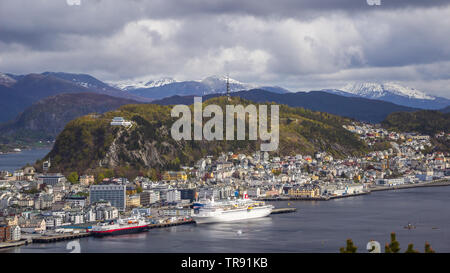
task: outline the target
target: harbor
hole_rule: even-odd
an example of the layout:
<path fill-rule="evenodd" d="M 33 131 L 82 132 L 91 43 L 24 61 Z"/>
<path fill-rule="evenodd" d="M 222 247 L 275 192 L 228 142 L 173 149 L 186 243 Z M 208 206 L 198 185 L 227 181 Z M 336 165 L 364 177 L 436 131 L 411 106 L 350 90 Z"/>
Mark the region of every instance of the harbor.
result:
<path fill-rule="evenodd" d="M 17 247 L 34 243 L 42 243 L 46 244 L 83 238 L 92 236 L 94 234 L 88 229 L 93 227 L 89 225 L 81 225 L 76 227 L 72 226 L 69 228 L 74 229 L 82 229 L 86 228 L 88 231 L 82 231 L 78 230 L 61 234 L 52 233 L 42 234 L 32 234 L 23 236 L 22 240 L 16 242 L 12 242 L 4 243 L 0 244 L 0 249 L 3 248 Z M 185 225 L 196 224 L 195 220 L 191 219 L 181 219 L 183 220 L 169 221 L 165 221 L 161 223 L 148 224 L 148 229 L 156 229 L 172 227 L 176 226 Z M 278 208 L 272 210 L 271 214 L 292 213 L 297 211 L 297 208 Z"/>
<path fill-rule="evenodd" d="M 156 225 L 148 232 L 97 239 L 90 236 L 79 239 L 81 253 L 141 252 L 146 253 L 195 252 L 212 253 L 216 252 L 227 253 L 252 252 L 291 252 L 338 253 L 340 247 L 344 246 L 346 238 L 351 238 L 358 248 L 364 250 L 368 241 L 372 239 L 384 244 L 389 241 L 389 232 L 395 232 L 404 252 L 409 242 L 421 249 L 427 240 L 438 253 L 450 251 L 449 242 L 441 239 L 448 235 L 450 225 L 448 217 L 444 217 L 435 209 L 444 206 L 447 202 L 450 187 L 422 187 L 401 190 L 401 195 L 393 191 L 384 191 L 352 198 L 334 199 L 327 202 L 281 201 L 271 203 L 280 208 L 295 208 L 297 212 L 287 213 L 272 213 L 270 216 L 243 222 L 231 222 L 207 225 L 185 224 L 172 226 Z M 53 243 L 31 244 L 2 249 L 0 252 L 31 253 L 49 252 L 54 253 L 68 253 L 66 246 L 69 241 L 58 241 Z M 415 227 L 408 230 L 408 222 Z"/>

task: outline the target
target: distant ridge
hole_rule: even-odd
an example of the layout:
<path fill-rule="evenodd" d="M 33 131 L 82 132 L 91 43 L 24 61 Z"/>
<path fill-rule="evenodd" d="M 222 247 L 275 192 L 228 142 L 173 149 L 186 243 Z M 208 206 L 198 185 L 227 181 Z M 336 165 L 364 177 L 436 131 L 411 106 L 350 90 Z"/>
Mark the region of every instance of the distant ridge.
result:
<path fill-rule="evenodd" d="M 344 96 L 357 97 L 361 97 L 371 99 L 381 100 L 394 103 L 400 105 L 423 109 L 431 109 L 435 110 L 443 108 L 450 105 L 450 100 L 445 98 L 439 97 L 431 96 L 419 90 L 391 82 L 382 83 L 364 82 L 357 83 L 350 83 L 339 89 L 332 89 L 322 90 L 326 92 Z"/>
<path fill-rule="evenodd" d="M 41 74 L 34 73 L 25 75 L 16 75 L 0 73 L 0 123 L 10 121 L 23 111 L 33 103 L 50 96 L 66 93 L 94 93 L 103 94 L 115 97 L 144 102 L 149 102 L 151 99 L 140 97 L 120 90 L 112 87 L 89 75 L 83 74 L 76 74 L 57 72 L 45 72 Z"/>
<path fill-rule="evenodd" d="M 383 121 L 390 113 L 404 111 L 409 112 L 418 110 L 418 109 L 399 105 L 379 100 L 374 100 L 356 97 L 349 97 L 341 96 L 320 91 L 289 93 L 280 94 L 258 89 L 252 89 L 254 90 L 234 92 L 230 96 L 235 96 L 259 103 L 268 102 L 273 102 L 287 105 L 293 107 L 302 107 L 311 110 L 325 112 L 336 115 L 344 116 L 367 122 L 376 123 Z M 152 103 L 161 105 L 182 104 L 189 105 L 193 103 L 193 96 L 175 96 L 154 101 Z M 203 100 L 220 96 L 223 94 L 212 94 L 203 96 Z"/>
<path fill-rule="evenodd" d="M 102 94 L 90 93 L 67 93 L 65 94 L 60 94 L 46 98 L 34 103 L 13 120 L 7 123 L 0 125 L 0 143 L 4 144 L 19 141 L 26 143 L 35 142 L 41 140 L 53 140 L 62 130 L 68 122 L 78 117 L 92 113 L 102 113 L 113 110 L 125 104 L 133 104 L 140 103 L 133 100 L 118 98 Z"/>

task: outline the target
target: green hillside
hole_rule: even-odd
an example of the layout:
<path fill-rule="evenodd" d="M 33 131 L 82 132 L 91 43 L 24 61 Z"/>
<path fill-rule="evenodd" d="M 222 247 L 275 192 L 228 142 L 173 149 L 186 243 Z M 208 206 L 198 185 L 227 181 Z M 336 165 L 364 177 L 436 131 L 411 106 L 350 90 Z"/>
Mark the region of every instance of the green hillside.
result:
<path fill-rule="evenodd" d="M 145 172 L 152 168 L 163 170 L 179 168 L 180 164 L 191 164 L 200 158 L 207 155 L 218 155 L 222 152 L 250 153 L 259 150 L 259 141 L 244 140 L 240 141 L 174 141 L 170 134 L 170 128 L 177 119 L 170 116 L 171 106 L 164 106 L 152 104 L 134 104 L 123 106 L 116 110 L 95 116 L 85 116 L 69 122 L 57 138 L 53 149 L 46 158 L 50 157 L 52 162 L 53 170 L 65 172 L 72 171 L 85 172 L 88 168 L 92 171 L 101 169 L 116 170 L 118 174 L 135 175 Z M 326 151 L 337 157 L 341 157 L 349 155 L 360 155 L 368 150 L 367 146 L 354 135 L 341 127 L 351 120 L 329 114 L 280 105 L 280 138 L 279 149 L 273 153 L 281 155 L 312 154 L 316 151 Z M 208 104 L 216 104 L 221 106 L 225 115 L 225 104 L 239 104 L 246 105 L 252 102 L 236 97 L 232 98 L 232 102 L 228 102 L 223 96 L 203 102 L 204 106 Z M 135 125 L 130 130 L 123 127 L 110 126 L 110 120 L 116 116 L 120 116 L 133 121 Z M 209 119 L 204 118 L 203 124 Z"/>
<path fill-rule="evenodd" d="M 411 112 L 398 112 L 390 114 L 385 120 L 381 123 L 383 127 L 403 132 L 416 132 L 424 134 L 433 135 L 441 131 L 448 132 L 450 131 L 450 113 L 443 113 L 438 111 L 426 110 Z"/>

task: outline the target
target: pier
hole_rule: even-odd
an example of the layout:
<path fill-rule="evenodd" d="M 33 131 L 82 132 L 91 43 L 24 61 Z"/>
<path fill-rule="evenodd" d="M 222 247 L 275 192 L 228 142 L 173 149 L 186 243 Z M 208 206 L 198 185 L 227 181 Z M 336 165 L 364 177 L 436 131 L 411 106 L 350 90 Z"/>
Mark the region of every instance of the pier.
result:
<path fill-rule="evenodd" d="M 290 213 L 296 212 L 297 210 L 297 208 L 276 208 L 278 209 L 273 209 L 271 213 L 272 214 Z"/>
<path fill-rule="evenodd" d="M 161 228 L 175 226 L 180 225 L 193 224 L 196 222 L 193 220 L 188 220 L 186 221 L 177 221 L 168 223 L 150 224 L 148 225 L 149 229 L 157 228 Z"/>
<path fill-rule="evenodd" d="M 281 197 L 264 197 L 256 198 L 253 200 L 264 201 L 291 201 L 295 200 L 302 201 L 324 201 L 329 200 L 329 197 L 299 197 L 287 196 L 283 196 Z"/>
<path fill-rule="evenodd" d="M 0 249 L 14 247 L 25 245 L 32 242 L 31 240 L 26 239 L 22 239 L 18 241 L 10 242 L 0 243 Z"/>
<path fill-rule="evenodd" d="M 450 186 L 450 180 L 448 179 L 441 179 L 432 181 L 426 182 L 424 182 L 412 184 L 404 184 L 392 186 L 375 186 L 370 188 L 370 191 L 373 192 L 379 191 L 396 190 L 412 188 L 423 187 L 435 187 L 446 186 Z"/>
<path fill-rule="evenodd" d="M 86 232 L 82 232 L 84 233 L 67 234 L 55 235 L 47 235 L 31 238 L 33 244 L 34 243 L 49 243 L 67 240 L 71 240 L 90 236 L 93 234 Z"/>

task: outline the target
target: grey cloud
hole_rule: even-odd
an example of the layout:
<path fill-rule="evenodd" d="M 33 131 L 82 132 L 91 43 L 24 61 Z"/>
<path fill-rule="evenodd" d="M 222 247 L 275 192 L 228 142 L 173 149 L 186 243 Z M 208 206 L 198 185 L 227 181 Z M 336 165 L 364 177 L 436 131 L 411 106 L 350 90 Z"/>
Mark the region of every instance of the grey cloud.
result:
<path fill-rule="evenodd" d="M 265 84 L 275 84 L 297 90 L 304 88 L 336 87 L 345 81 L 358 80 L 386 80 L 415 81 L 418 86 L 425 86 L 425 81 L 430 81 L 430 92 L 443 92 L 443 87 L 450 74 L 450 66 L 445 62 L 450 61 L 450 39 L 447 34 L 450 22 L 442 19 L 450 17 L 450 7 L 448 1 L 382 0 L 382 5 L 375 7 L 368 6 L 365 0 L 296 0 L 271 1 L 267 0 L 236 0 L 222 1 L 200 0 L 183 1 L 155 0 L 151 1 L 135 0 L 126 1 L 82 0 L 81 6 L 68 6 L 64 0 L 45 1 L 1 0 L 0 5 L 0 71 L 18 73 L 46 71 L 60 71 L 89 73 L 105 80 L 116 80 L 146 76 L 150 77 L 171 76 L 181 79 L 199 79 L 208 75 L 230 73 L 239 80 Z"/>

